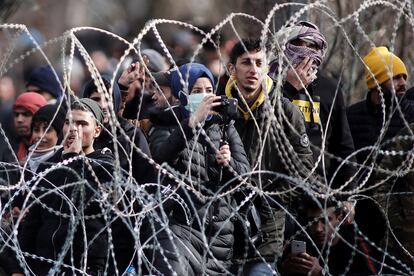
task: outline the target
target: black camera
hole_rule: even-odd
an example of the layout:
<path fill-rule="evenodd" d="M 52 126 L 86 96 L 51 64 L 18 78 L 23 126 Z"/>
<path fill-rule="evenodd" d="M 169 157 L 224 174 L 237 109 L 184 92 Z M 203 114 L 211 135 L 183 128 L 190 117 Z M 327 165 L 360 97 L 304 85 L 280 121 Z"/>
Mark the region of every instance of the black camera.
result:
<path fill-rule="evenodd" d="M 226 96 L 222 95 L 220 99 L 220 105 L 213 108 L 213 112 L 214 111 L 218 113 L 224 118 L 228 120 L 234 119 L 237 118 L 238 114 L 237 106 L 238 104 L 238 100 L 229 98 Z"/>

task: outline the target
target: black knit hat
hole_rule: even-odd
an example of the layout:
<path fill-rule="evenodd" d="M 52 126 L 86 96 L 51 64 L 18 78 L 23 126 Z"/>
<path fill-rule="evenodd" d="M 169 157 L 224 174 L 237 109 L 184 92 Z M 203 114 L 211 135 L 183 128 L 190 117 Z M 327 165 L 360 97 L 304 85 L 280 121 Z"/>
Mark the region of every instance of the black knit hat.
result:
<path fill-rule="evenodd" d="M 52 68 L 50 65 L 40 66 L 35 68 L 31 73 L 27 80 L 26 87 L 33 85 L 39 87 L 43 91 L 50 93 L 55 99 L 60 99 L 63 93 L 59 83 L 57 80 Z"/>
<path fill-rule="evenodd" d="M 59 105 L 55 104 L 49 104 L 40 108 L 33 116 L 31 124 L 31 128 L 33 129 L 34 125 L 39 122 L 45 122 L 49 125 L 50 123 L 54 130 L 56 131 L 59 138 L 58 142 L 61 140 L 62 136 L 62 132 L 64 124 L 66 114 L 66 110 L 63 106 L 63 104 L 59 109 Z"/>

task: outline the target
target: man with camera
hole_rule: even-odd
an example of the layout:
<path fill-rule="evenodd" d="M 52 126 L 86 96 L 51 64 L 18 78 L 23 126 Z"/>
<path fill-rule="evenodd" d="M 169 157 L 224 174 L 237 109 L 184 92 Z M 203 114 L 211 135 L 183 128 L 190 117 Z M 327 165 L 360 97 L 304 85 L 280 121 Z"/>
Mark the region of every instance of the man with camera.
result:
<path fill-rule="evenodd" d="M 266 55 L 258 40 L 242 40 L 234 46 L 231 52 L 228 67 L 230 77 L 223 92 L 230 99 L 238 99 L 239 118 L 235 120 L 235 126 L 242 140 L 251 165 L 254 170 L 251 180 L 261 195 L 256 195 L 248 206 L 243 206 L 246 211 L 241 225 L 254 225 L 250 228 L 235 236 L 237 248 L 235 248 L 236 262 L 243 271 L 243 275 L 273 275 L 276 269 L 276 263 L 282 252 L 284 236 L 285 216 L 282 206 L 290 206 L 292 193 L 286 193 L 282 196 L 268 196 L 268 192 L 284 192 L 291 186 L 291 182 L 286 181 L 285 176 L 293 177 L 296 183 L 300 183 L 308 174 L 308 170 L 312 165 L 312 155 L 302 116 L 299 110 L 289 101 L 276 92 L 276 86 L 266 74 Z M 251 191 L 241 190 L 240 204 Z"/>

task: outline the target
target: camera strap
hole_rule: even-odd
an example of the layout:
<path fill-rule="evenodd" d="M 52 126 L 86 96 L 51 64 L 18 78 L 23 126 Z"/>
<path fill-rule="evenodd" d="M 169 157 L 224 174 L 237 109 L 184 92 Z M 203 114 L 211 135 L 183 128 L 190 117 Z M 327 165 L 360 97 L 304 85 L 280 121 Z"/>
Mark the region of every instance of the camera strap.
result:
<path fill-rule="evenodd" d="M 258 211 L 255 205 L 253 204 L 252 203 L 252 207 L 250 211 L 252 216 L 252 218 L 259 233 L 260 231 L 261 233 L 261 219 L 258 213 Z"/>
<path fill-rule="evenodd" d="M 250 231 L 249 235 L 252 241 L 255 246 L 259 245 L 263 240 L 263 233 L 261 228 L 262 224 L 261 219 L 259 215 L 259 213 L 254 203 L 252 205 L 249 211 L 250 213 L 251 219 L 248 220 L 255 225 L 253 227 L 257 229 L 252 229 L 252 227 L 250 227 Z M 256 232 L 253 231 L 256 230 Z"/>

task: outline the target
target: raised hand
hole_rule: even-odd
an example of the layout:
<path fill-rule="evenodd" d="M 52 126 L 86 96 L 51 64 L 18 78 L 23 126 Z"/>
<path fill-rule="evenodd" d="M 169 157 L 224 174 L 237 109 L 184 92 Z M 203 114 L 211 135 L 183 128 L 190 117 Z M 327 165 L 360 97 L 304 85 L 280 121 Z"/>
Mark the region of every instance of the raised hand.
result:
<path fill-rule="evenodd" d="M 286 81 L 288 82 L 299 91 L 305 88 L 313 81 L 315 77 L 312 71 L 312 69 L 313 59 L 306 57 L 301 63 L 297 65 L 293 68 L 289 68 L 288 73 L 287 71 Z"/>
<path fill-rule="evenodd" d="M 213 108 L 220 105 L 221 103 L 220 101 L 221 97 L 213 94 L 207 94 L 202 101 L 195 112 L 190 116 L 189 125 L 194 128 L 197 124 L 202 122 L 206 120 L 209 115 L 213 115 L 217 113 L 213 111 Z"/>
<path fill-rule="evenodd" d="M 145 75 L 145 70 L 143 66 L 141 66 L 139 62 L 135 62 L 137 63 L 133 63 L 127 68 L 123 71 L 118 81 L 118 83 L 124 86 L 129 87 L 130 84 L 137 80 L 143 81 L 142 80 L 144 79 Z"/>
<path fill-rule="evenodd" d="M 64 153 L 81 153 L 82 149 L 82 147 L 83 131 L 82 126 L 78 125 L 77 126 L 73 125 L 70 131 L 63 144 L 64 148 Z"/>

